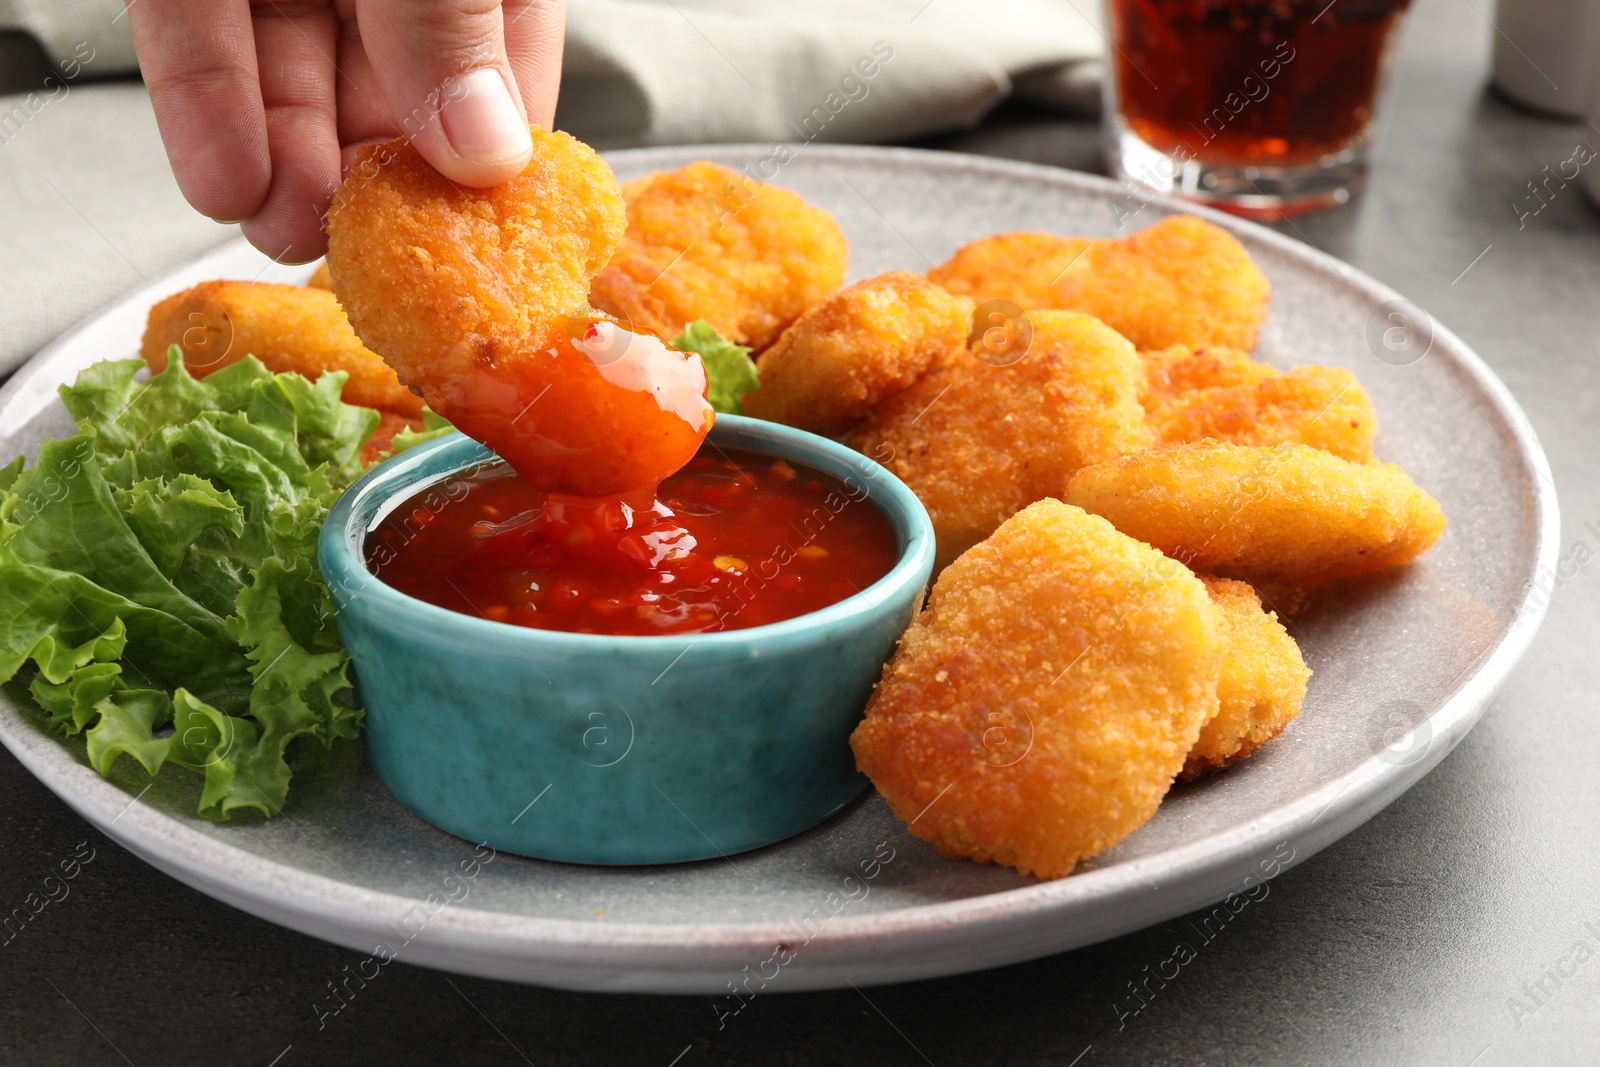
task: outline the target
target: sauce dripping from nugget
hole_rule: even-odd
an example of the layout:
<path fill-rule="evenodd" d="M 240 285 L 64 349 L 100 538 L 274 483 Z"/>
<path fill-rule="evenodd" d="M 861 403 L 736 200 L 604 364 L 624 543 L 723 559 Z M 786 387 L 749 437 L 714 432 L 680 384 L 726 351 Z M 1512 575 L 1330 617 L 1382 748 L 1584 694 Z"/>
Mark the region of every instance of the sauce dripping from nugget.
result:
<path fill-rule="evenodd" d="M 692 458 L 712 424 L 715 414 L 706 400 L 707 377 L 700 357 L 673 350 L 653 335 L 632 332 L 612 321 L 597 319 L 568 322 L 512 364 L 475 363 L 436 409 L 464 432 L 492 448 L 529 483 L 549 493 L 595 498 L 631 493 L 649 493 Z"/>
<path fill-rule="evenodd" d="M 661 481 L 690 460 L 715 421 L 699 356 L 674 351 L 652 334 L 630 330 L 587 305 L 591 277 L 612 257 L 625 227 L 625 208 L 615 177 L 593 150 L 567 135 L 532 128 L 532 161 L 522 175 L 494 189 L 466 189 L 437 174 L 404 140 L 363 149 L 337 193 L 328 220 L 330 271 L 336 293 L 358 336 L 437 412 L 505 458 L 528 483 L 549 494 L 594 501 L 652 494 Z"/>

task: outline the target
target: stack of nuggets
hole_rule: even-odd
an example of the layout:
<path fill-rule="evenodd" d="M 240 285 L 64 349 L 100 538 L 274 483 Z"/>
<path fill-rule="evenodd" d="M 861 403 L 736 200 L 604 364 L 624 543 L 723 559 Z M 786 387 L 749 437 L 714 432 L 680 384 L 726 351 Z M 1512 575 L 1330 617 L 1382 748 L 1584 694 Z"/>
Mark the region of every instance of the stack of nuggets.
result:
<path fill-rule="evenodd" d="M 1058 878 L 1144 823 L 1174 780 L 1203 777 L 1243 760 L 1279 734 L 1300 711 L 1311 674 L 1287 629 L 1247 582 L 1312 584 L 1410 563 L 1434 544 L 1446 527 L 1442 509 L 1399 468 L 1374 459 L 1377 419 L 1370 400 L 1349 371 L 1314 365 L 1282 372 L 1247 355 L 1266 316 L 1270 284 L 1229 233 L 1197 218 L 1173 217 L 1119 241 L 1016 232 L 978 240 L 929 273 L 928 284 L 988 315 L 963 343 L 934 330 L 905 341 L 911 301 L 856 305 L 852 315 L 806 312 L 761 359 L 762 388 L 746 400 L 751 412 L 838 436 L 894 471 L 921 497 L 935 523 L 940 573 L 928 603 L 889 664 L 852 741 L 859 765 L 910 829 L 945 852 Z M 902 291 L 885 276 L 844 291 Z"/>

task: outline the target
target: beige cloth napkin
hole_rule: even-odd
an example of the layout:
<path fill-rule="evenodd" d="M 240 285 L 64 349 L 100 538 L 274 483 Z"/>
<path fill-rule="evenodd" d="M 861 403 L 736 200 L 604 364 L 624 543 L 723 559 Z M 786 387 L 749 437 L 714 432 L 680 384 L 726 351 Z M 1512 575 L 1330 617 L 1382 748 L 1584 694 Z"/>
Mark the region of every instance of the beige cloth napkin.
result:
<path fill-rule="evenodd" d="M 1099 99 L 1099 0 L 806 0 L 573 0 L 570 8 L 561 103 L 557 124 L 600 145 L 809 140 L 864 142 L 906 139 L 972 124 L 1015 89 L 1049 103 L 1092 114 Z"/>
<path fill-rule="evenodd" d="M 1082 113 L 1092 113 L 1099 95 L 1099 0 L 600 0 L 571 0 L 558 125 L 600 147 L 703 142 L 899 141 L 970 125 L 1012 93 Z M 63 329 L 131 287 L 158 276 L 238 231 L 206 221 L 186 206 L 170 175 L 143 86 L 132 82 L 96 84 L 94 79 L 137 70 L 122 0 L 0 0 L 0 31 L 21 30 L 34 36 L 68 77 L 43 93 L 0 97 L 0 378 L 5 376 Z"/>

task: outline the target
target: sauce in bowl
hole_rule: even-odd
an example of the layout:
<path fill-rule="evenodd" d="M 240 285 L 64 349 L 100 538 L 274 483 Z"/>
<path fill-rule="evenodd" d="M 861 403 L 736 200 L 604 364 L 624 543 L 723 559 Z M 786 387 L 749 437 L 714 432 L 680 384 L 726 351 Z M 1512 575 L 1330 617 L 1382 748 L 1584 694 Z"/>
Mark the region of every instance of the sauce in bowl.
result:
<path fill-rule="evenodd" d="M 867 588 L 894 568 L 902 550 L 893 527 L 860 485 L 762 453 L 707 447 L 651 494 L 599 499 L 544 494 L 501 464 L 486 465 L 418 494 L 389 513 L 368 536 L 364 551 L 371 572 L 403 593 L 453 611 L 532 628 L 612 635 L 669 635 L 740 629 L 777 622 L 821 609 Z"/>

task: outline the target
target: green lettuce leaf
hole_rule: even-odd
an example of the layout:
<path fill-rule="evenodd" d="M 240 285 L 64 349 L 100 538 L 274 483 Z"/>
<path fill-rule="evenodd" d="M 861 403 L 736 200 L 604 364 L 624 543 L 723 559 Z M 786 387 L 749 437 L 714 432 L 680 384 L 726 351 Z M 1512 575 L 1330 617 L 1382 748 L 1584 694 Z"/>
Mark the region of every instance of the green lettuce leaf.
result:
<path fill-rule="evenodd" d="M 174 348 L 166 372 L 140 382 L 141 360 L 96 363 L 59 391 L 80 432 L 71 438 L 44 442 L 31 468 L 14 461 L 0 475 L 0 682 L 32 664 L 31 692 L 54 730 L 85 734 L 90 765 L 104 775 L 125 755 L 153 775 L 172 764 L 203 776 L 199 813 L 223 821 L 242 807 L 276 815 L 288 794 L 291 743 L 308 736 L 325 744 L 359 734 L 363 711 L 350 703 L 349 660 L 337 633 L 331 600 L 316 565 L 317 538 L 330 505 L 361 469 L 360 450 L 379 422 L 378 412 L 341 402 L 344 373 L 326 373 L 314 383 L 296 374 L 274 374 L 249 357 L 201 380 L 191 377 Z"/>
<path fill-rule="evenodd" d="M 390 449 L 383 458 L 391 457 L 444 435 L 455 431 L 453 424 L 443 417 L 425 406 L 423 410 L 423 429 L 419 431 L 404 429 L 394 435 Z"/>
<path fill-rule="evenodd" d="M 670 342 L 672 347 L 681 351 L 698 353 L 702 358 L 708 378 L 708 400 L 718 413 L 744 414 L 740 397 L 758 389 L 760 384 L 756 365 L 750 357 L 751 349 L 728 341 L 705 320 L 697 320 L 688 325 L 681 334 Z"/>

